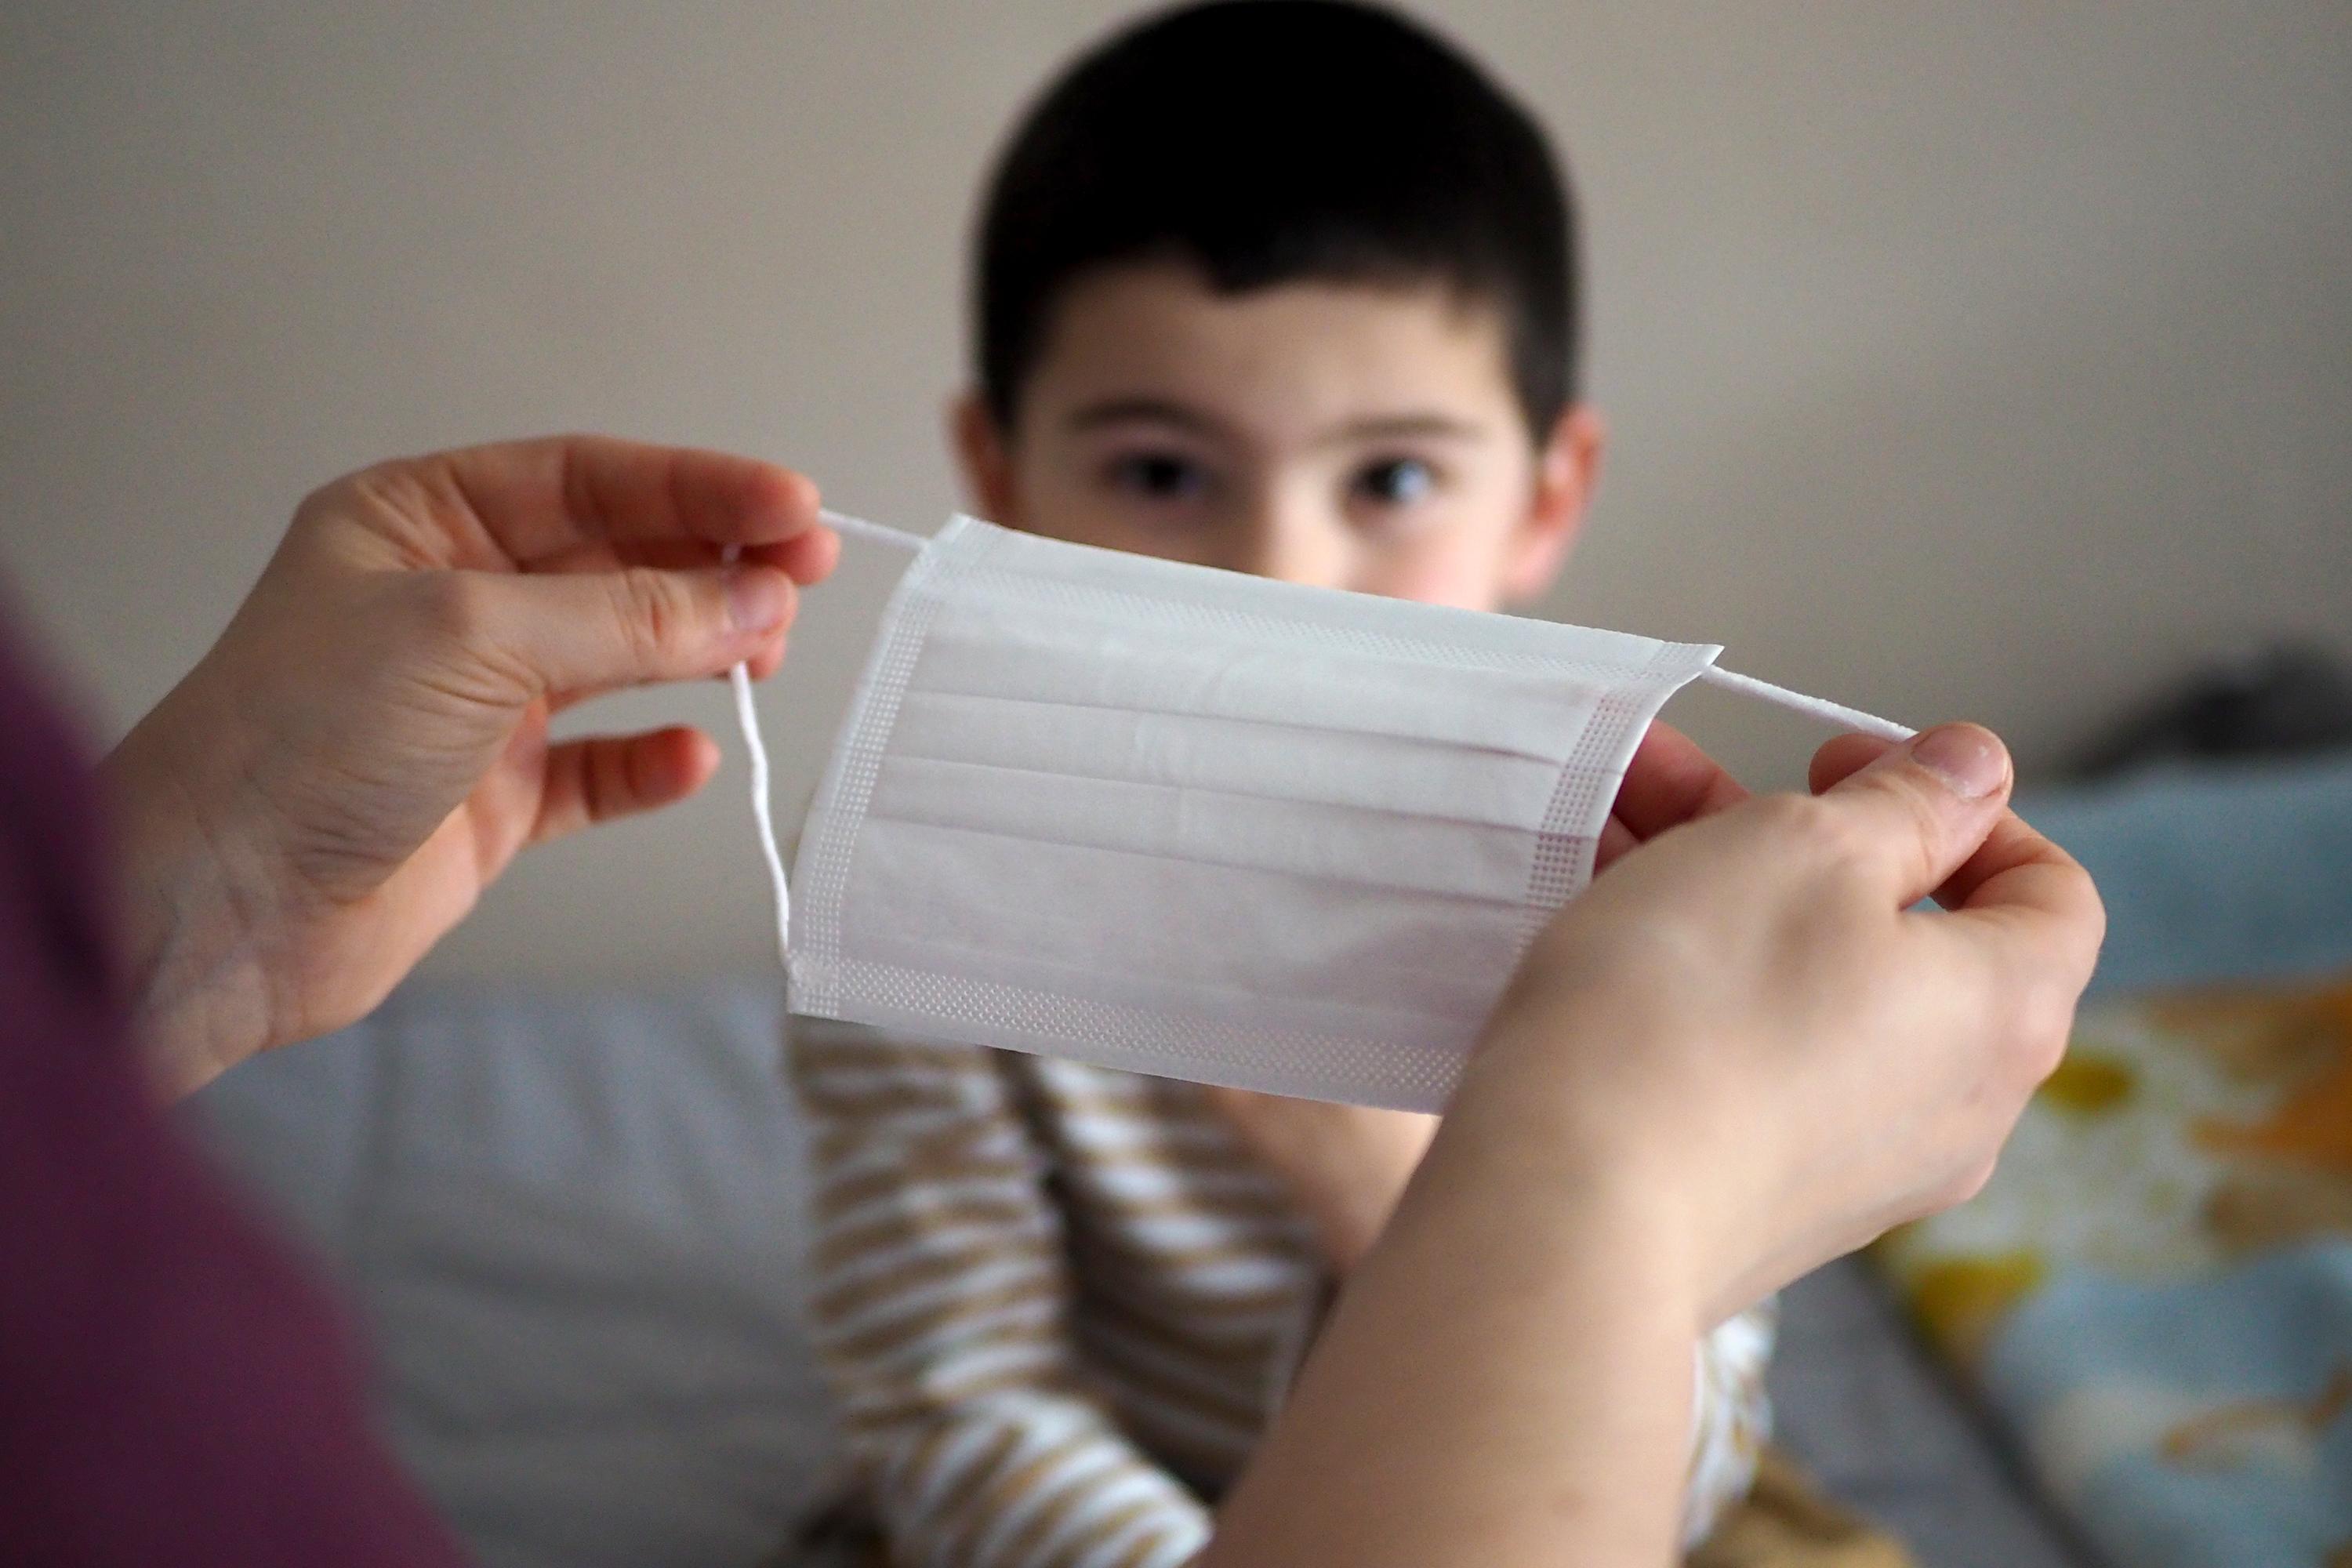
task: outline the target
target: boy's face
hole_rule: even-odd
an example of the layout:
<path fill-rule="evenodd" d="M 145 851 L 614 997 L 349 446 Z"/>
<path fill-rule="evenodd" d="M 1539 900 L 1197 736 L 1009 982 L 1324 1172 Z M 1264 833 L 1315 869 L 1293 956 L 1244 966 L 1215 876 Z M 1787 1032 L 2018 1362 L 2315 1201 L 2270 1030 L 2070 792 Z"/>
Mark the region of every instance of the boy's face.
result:
<path fill-rule="evenodd" d="M 956 436 L 974 502 L 995 521 L 1054 537 L 1294 581 L 1485 610 L 1541 592 L 1571 544 L 1597 468 L 1601 429 L 1591 411 L 1573 407 L 1535 442 L 1513 390 L 1502 319 L 1493 308 L 1459 303 L 1448 290 L 1309 281 L 1223 296 L 1181 263 L 1108 266 L 1079 278 L 1063 295 L 1009 434 L 974 396 L 958 405 Z"/>

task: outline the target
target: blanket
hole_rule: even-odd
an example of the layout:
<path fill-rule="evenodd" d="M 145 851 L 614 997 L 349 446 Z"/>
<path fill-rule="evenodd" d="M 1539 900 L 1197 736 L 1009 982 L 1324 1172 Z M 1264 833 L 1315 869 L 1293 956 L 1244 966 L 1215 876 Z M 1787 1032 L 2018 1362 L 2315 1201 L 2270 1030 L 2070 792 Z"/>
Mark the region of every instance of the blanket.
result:
<path fill-rule="evenodd" d="M 2352 979 L 2331 984 L 2179 993 L 2104 1005 L 2084 1015 L 2066 1061 L 2036 1097 L 1988 1188 L 1972 1203 L 1896 1234 L 1878 1248 L 1926 1334 L 1982 1394 L 2049 1496 L 2119 1568 L 2352 1568 Z"/>

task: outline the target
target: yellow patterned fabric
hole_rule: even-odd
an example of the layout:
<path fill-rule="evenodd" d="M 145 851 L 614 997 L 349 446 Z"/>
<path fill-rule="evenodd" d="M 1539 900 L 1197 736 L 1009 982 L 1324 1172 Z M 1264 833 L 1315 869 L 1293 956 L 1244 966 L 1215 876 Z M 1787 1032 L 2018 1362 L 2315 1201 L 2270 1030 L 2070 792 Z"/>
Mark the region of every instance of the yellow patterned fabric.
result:
<path fill-rule="evenodd" d="M 1727 1510 L 1706 1542 L 1688 1555 L 1688 1568 L 1916 1568 L 1915 1560 L 1900 1543 L 1822 1496 L 1791 1459 L 1778 1448 L 1766 1449 L 1749 1494 Z"/>
<path fill-rule="evenodd" d="M 2149 998 L 2085 1013 L 2067 1060 L 2038 1095 L 1988 1187 L 1973 1203 L 1897 1234 L 1878 1249 L 1927 1334 L 1987 1396 L 2052 1496 L 2120 1568 L 2342 1567 L 2352 1561 L 2352 983 L 2258 990 L 2213 990 Z"/>

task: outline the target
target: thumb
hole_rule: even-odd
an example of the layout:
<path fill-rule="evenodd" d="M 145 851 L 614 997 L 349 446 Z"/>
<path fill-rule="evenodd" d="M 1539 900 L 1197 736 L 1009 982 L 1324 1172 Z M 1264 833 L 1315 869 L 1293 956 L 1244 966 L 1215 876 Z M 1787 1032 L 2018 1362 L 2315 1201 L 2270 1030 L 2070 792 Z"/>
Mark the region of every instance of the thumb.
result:
<path fill-rule="evenodd" d="M 1872 847 L 1872 858 L 1882 860 L 1902 902 L 1907 905 L 1931 894 L 1968 860 L 2000 820 L 2013 781 L 2013 770 L 2005 746 L 1991 731 L 1972 724 L 1949 724 L 1931 729 L 1888 751 L 1827 789 L 1822 797 Z"/>
<path fill-rule="evenodd" d="M 609 689 L 709 676 L 757 654 L 784 631 L 796 609 L 796 591 L 789 576 L 773 567 L 746 563 L 717 569 L 673 570 L 636 567 L 615 571 L 529 574 L 479 574 L 471 595 L 478 612 L 467 617 L 467 634 L 478 652 L 529 670 L 543 693 Z"/>

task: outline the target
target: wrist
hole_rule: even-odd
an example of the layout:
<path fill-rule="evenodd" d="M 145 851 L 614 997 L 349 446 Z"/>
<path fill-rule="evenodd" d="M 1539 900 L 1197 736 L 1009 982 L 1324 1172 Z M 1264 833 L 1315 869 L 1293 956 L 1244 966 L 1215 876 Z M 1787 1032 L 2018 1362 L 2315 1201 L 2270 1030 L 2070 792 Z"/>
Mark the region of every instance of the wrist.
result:
<path fill-rule="evenodd" d="M 1448 1115 L 1390 1225 L 1349 1285 L 1275 1428 L 1222 1513 L 1211 1561 L 1235 1565 L 1330 1560 L 1372 1564 L 1435 1562 L 1475 1540 L 1486 1561 L 1659 1565 L 1672 1555 L 1687 1454 L 1698 1306 L 1677 1232 L 1638 1184 L 1585 1180 L 1524 1121 L 1505 1121 L 1489 1095 L 1475 1093 Z"/>
<path fill-rule="evenodd" d="M 1586 1226 L 1638 1255 L 1641 1270 L 1664 1295 L 1653 1298 L 1701 1333 L 1718 1315 L 1713 1304 L 1722 1291 L 1709 1267 L 1718 1243 L 1705 1185 L 1710 1154 L 1693 1142 L 1688 1121 L 1645 1087 L 1640 1069 L 1649 1019 L 1599 1005 L 1538 1013 L 1506 1003 L 1465 1070 L 1432 1155 L 1477 1164 L 1471 1180 L 1530 1205 L 1572 1205 Z"/>
<path fill-rule="evenodd" d="M 113 812 L 123 973 L 135 1031 L 159 1093 L 175 1100 L 271 1044 L 278 1011 L 263 956 L 268 879 L 257 874 L 255 835 L 236 832 L 229 791 L 222 786 L 241 766 L 224 746 L 178 743 L 188 729 L 175 693 L 141 722 L 102 763 L 99 773 Z"/>

